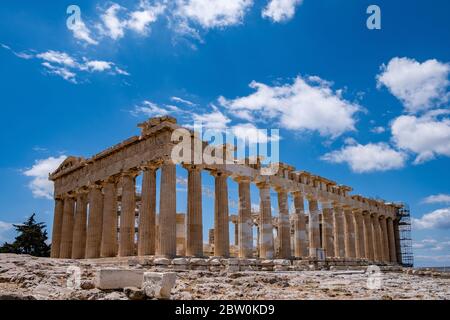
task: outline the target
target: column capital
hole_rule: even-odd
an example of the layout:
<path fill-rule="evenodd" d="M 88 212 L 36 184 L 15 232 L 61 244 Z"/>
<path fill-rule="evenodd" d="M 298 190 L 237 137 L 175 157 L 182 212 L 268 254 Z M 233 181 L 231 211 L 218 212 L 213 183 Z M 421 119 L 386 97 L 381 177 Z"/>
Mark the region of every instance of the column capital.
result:
<path fill-rule="evenodd" d="M 237 177 L 233 177 L 233 180 L 238 183 L 251 183 L 252 181 L 250 177 L 246 176 L 235 176 Z"/>
<path fill-rule="evenodd" d="M 138 176 L 139 174 L 139 169 L 135 168 L 131 169 L 130 169 L 126 171 L 121 172 L 120 175 L 121 179 L 122 177 L 126 177 L 128 176 L 132 178 L 134 178 Z"/>
<path fill-rule="evenodd" d="M 305 194 L 303 191 L 295 191 L 291 192 L 292 196 L 296 197 L 300 197 L 304 198 Z"/>
<path fill-rule="evenodd" d="M 75 199 L 77 194 L 75 191 L 70 191 L 68 192 L 63 194 L 62 197 L 64 199 Z"/>
<path fill-rule="evenodd" d="M 271 187 L 270 183 L 265 181 L 260 182 L 256 183 L 256 187 L 261 190 L 262 189 L 270 189 Z"/>
<path fill-rule="evenodd" d="M 318 197 L 314 196 L 313 194 L 307 193 L 306 192 L 305 197 L 306 197 L 308 201 L 318 201 Z"/>
<path fill-rule="evenodd" d="M 282 194 L 286 193 L 286 194 L 288 193 L 288 189 L 281 187 L 278 186 L 274 187 L 274 189 L 277 193 Z"/>
<path fill-rule="evenodd" d="M 80 195 L 87 194 L 89 192 L 89 188 L 86 186 L 84 187 L 78 188 L 75 192 L 76 195 Z"/>
<path fill-rule="evenodd" d="M 212 176 L 217 177 L 224 177 L 222 176 L 228 177 L 232 175 L 228 172 L 224 170 L 211 170 L 210 173 Z"/>
<path fill-rule="evenodd" d="M 153 162 L 141 165 L 139 168 L 140 170 L 145 171 L 154 171 L 158 169 L 161 165 L 164 162 L 160 161 L 155 161 L 157 162 Z"/>
<path fill-rule="evenodd" d="M 95 189 L 99 189 L 100 191 L 103 187 L 102 183 L 100 180 L 99 182 L 89 183 L 88 187 L 87 185 L 89 191 Z"/>
<path fill-rule="evenodd" d="M 205 168 L 201 165 L 191 164 L 182 164 L 182 167 L 187 170 L 190 171 L 201 171 Z"/>
<path fill-rule="evenodd" d="M 101 182 L 101 186 L 103 187 L 107 184 L 114 183 L 112 184 L 117 184 L 119 182 L 121 175 L 114 175 L 109 177 L 105 180 Z"/>

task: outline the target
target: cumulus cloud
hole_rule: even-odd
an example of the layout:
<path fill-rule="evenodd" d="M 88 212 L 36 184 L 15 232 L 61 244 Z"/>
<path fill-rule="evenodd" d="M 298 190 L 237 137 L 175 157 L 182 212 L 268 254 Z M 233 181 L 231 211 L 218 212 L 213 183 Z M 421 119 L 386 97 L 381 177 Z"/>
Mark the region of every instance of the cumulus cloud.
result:
<path fill-rule="evenodd" d="M 295 14 L 296 7 L 302 4 L 303 0 L 271 0 L 263 10 L 262 12 L 262 16 L 270 19 L 275 22 L 281 22 L 289 20 L 293 18 Z"/>
<path fill-rule="evenodd" d="M 450 195 L 448 194 L 436 194 L 438 195 L 433 195 L 426 197 L 423 201 L 423 203 L 432 204 L 442 203 L 446 204 L 450 204 Z"/>
<path fill-rule="evenodd" d="M 394 143 L 400 148 L 417 154 L 414 164 L 419 164 L 432 159 L 439 155 L 450 156 L 450 118 L 445 118 L 441 119 L 433 114 L 420 117 L 409 115 L 400 116 L 392 122 L 391 127 Z"/>
<path fill-rule="evenodd" d="M 285 129 L 302 131 L 302 130 L 319 132 L 323 136 L 337 137 L 347 131 L 355 130 L 355 113 L 361 110 L 360 106 L 343 99 L 341 90 L 333 91 L 330 83 L 317 77 L 304 78 L 299 75 L 292 84 L 271 86 L 253 81 L 250 86 L 255 92 L 247 96 L 230 100 L 220 97 L 218 101 L 236 116 L 246 119 L 274 119 Z"/>
<path fill-rule="evenodd" d="M 91 31 L 81 19 L 77 19 L 73 25 L 72 24 L 70 30 L 72 31 L 73 35 L 76 39 L 80 40 L 92 45 L 97 45 L 98 41 L 92 38 L 91 33 Z"/>
<path fill-rule="evenodd" d="M 23 174 L 28 177 L 32 178 L 31 182 L 28 185 L 34 197 L 37 198 L 52 199 L 53 189 L 53 183 L 48 180 L 49 174 L 57 169 L 62 162 L 67 158 L 63 155 L 58 157 L 50 157 L 46 159 L 37 160 L 31 168 L 24 171 Z"/>
<path fill-rule="evenodd" d="M 444 209 L 439 209 L 427 214 L 423 215 L 420 219 L 414 218 L 412 220 L 413 227 L 417 229 L 450 229 L 450 208 L 442 208 Z"/>
<path fill-rule="evenodd" d="M 322 160 L 334 163 L 347 163 L 353 172 L 360 173 L 379 171 L 386 171 L 394 169 L 398 169 L 404 167 L 407 156 L 403 153 L 395 150 L 385 143 L 378 143 L 376 144 L 370 143 L 366 145 L 356 144 L 348 145 L 339 150 L 328 153 L 321 157 Z"/>
<path fill-rule="evenodd" d="M 413 113 L 430 109 L 448 102 L 450 96 L 447 90 L 450 83 L 448 77 L 450 70 L 450 64 L 440 62 L 434 59 L 428 60 L 422 63 L 410 58 L 403 58 L 395 57 L 386 65 L 381 65 L 381 72 L 377 77 L 378 87 L 384 86 L 388 88 L 391 93 L 403 103 L 407 111 Z"/>
<path fill-rule="evenodd" d="M 139 10 L 131 12 L 128 20 L 126 24 L 128 28 L 142 35 L 146 35 L 150 32 L 149 25 L 157 21 L 159 15 L 161 15 L 165 10 L 165 5 L 158 3 L 152 6 L 146 1 L 141 1 Z"/>
<path fill-rule="evenodd" d="M 255 125 L 249 123 L 245 124 L 240 124 L 236 125 L 231 128 L 232 133 L 239 139 L 247 142 L 251 144 L 262 143 L 267 143 L 270 141 L 279 141 L 281 136 L 277 135 L 273 136 L 271 135 L 269 136 L 267 130 L 257 128 Z"/>
<path fill-rule="evenodd" d="M 199 125 L 201 124 L 203 128 L 207 129 L 216 130 L 223 130 L 227 129 L 228 125 L 231 121 L 231 119 L 230 119 L 219 110 L 215 107 L 213 107 L 213 112 L 209 113 L 201 114 L 194 114 L 193 117 L 194 123 Z"/>
<path fill-rule="evenodd" d="M 180 17 L 194 22 L 207 29 L 210 28 L 224 27 L 242 23 L 244 17 L 247 11 L 253 4 L 253 0 L 178 0 L 177 5 L 178 6 L 176 14 Z"/>
<path fill-rule="evenodd" d="M 130 112 L 133 116 L 137 116 L 142 115 L 149 117 L 153 117 L 162 116 L 168 115 L 170 112 L 170 110 L 159 106 L 155 103 L 147 100 L 142 103 L 143 104 L 137 106 L 132 110 Z"/>

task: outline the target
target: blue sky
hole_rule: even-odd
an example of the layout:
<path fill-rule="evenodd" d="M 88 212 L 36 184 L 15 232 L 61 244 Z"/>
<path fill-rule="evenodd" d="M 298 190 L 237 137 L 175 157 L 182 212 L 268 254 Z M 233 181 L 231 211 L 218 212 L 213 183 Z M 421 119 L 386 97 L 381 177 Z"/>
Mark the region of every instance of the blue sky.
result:
<path fill-rule="evenodd" d="M 414 219 L 413 237 L 417 265 L 450 265 L 450 259 L 450 118 L 449 114 L 450 26 L 448 1 L 374 1 L 311 0 L 273 1 L 240 0 L 218 1 L 194 0 L 166 1 L 18 1 L 4 0 L 0 9 L 0 87 L 2 92 L 0 127 L 2 156 L 0 162 L 0 241 L 10 240 L 14 235 L 10 224 L 22 221 L 33 212 L 51 228 L 53 203 L 48 197 L 51 187 L 44 177 L 67 155 L 90 156 L 139 132 L 135 124 L 153 115 L 172 114 L 184 125 L 200 119 L 210 126 L 230 129 L 281 128 L 280 157 L 282 161 L 354 188 L 354 193 L 409 203 Z M 381 8 L 382 30 L 368 30 L 366 8 L 375 3 Z M 68 5 L 80 6 L 82 23 L 78 22 L 74 31 L 66 27 Z M 179 170 L 178 211 L 185 211 L 184 171 Z M 205 228 L 212 226 L 212 197 L 205 197 Z M 237 186 L 230 181 L 230 198 L 237 201 Z M 211 188 L 212 178 L 205 175 L 205 185 Z M 258 203 L 254 189 L 252 202 Z M 237 211 L 232 202 L 231 214 Z M 273 196 L 274 215 L 277 206 Z"/>

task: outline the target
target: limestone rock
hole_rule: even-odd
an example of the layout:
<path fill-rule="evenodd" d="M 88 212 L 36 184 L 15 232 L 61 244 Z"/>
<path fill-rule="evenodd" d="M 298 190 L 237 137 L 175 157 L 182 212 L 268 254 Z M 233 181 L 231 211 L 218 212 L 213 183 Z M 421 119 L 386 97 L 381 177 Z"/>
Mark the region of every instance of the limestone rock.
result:
<path fill-rule="evenodd" d="M 124 290 L 125 295 L 131 300 L 144 300 L 146 296 L 144 290 L 140 289 L 136 287 L 128 287 L 124 288 Z"/>
<path fill-rule="evenodd" d="M 143 289 L 148 298 L 169 299 L 171 295 L 171 291 L 175 284 L 177 275 L 172 272 L 165 273 L 149 272 L 145 272 L 144 275 Z"/>
<path fill-rule="evenodd" d="M 144 270 L 126 269 L 101 269 L 96 273 L 95 286 L 98 288 L 104 290 L 118 289 L 122 289 L 126 287 L 141 287 L 143 282 Z"/>

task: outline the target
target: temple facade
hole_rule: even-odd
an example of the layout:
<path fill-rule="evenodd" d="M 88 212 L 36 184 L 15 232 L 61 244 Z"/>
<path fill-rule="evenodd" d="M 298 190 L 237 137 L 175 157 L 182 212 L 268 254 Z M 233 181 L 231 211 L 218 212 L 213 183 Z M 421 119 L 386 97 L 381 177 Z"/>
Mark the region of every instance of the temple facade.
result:
<path fill-rule="evenodd" d="M 54 193 L 55 205 L 51 257 L 56 258 L 87 259 L 111 257 L 156 256 L 171 258 L 180 257 L 234 257 L 242 259 L 279 259 L 325 261 L 345 261 L 391 265 L 401 262 L 400 245 L 397 212 L 399 205 L 350 194 L 351 188 L 282 163 L 277 163 L 278 171 L 273 175 L 261 175 L 260 163 L 241 162 L 221 164 L 210 164 L 174 163 L 171 156 L 173 148 L 177 143 L 172 141 L 172 133 L 180 127 L 172 117 L 151 118 L 138 126 L 142 129 L 140 136 L 135 136 L 88 159 L 73 157 L 67 158 L 49 178 L 54 182 Z M 203 240 L 202 183 L 202 171 L 208 171 L 214 178 L 214 228 L 209 231 L 209 242 Z M 185 214 L 176 213 L 177 185 L 176 168 L 177 164 L 187 170 L 187 202 Z M 228 183 L 231 179 L 237 182 L 239 190 L 238 215 L 229 215 Z M 251 184 L 255 184 L 259 191 L 259 212 L 251 211 Z M 274 217 L 272 213 L 271 191 L 277 193 L 278 216 Z M 136 189 L 136 178 L 142 174 L 142 187 L 139 194 Z M 230 239 L 230 224 L 234 224 L 234 238 L 232 246 Z M 295 210 L 290 213 L 288 197 L 292 197 Z M 156 212 L 158 186 L 159 190 L 159 213 Z M 256 240 L 253 233 L 256 227 L 257 233 Z M 157 182 L 157 170 L 161 179 Z M 202 141 L 203 149 L 208 145 Z"/>

